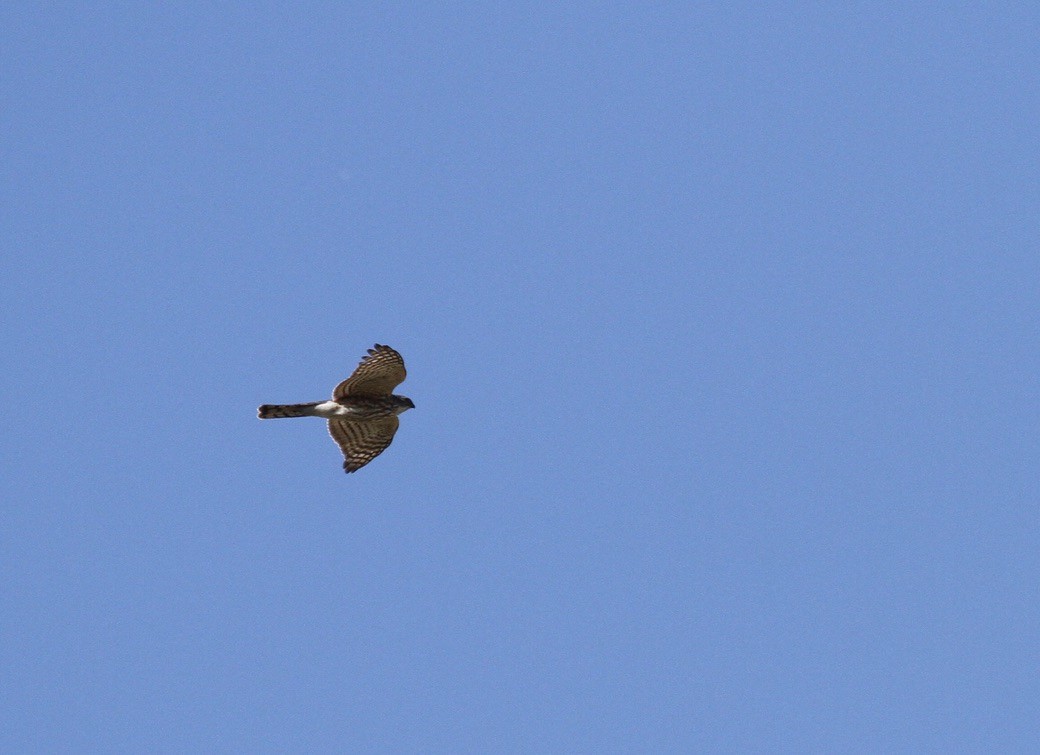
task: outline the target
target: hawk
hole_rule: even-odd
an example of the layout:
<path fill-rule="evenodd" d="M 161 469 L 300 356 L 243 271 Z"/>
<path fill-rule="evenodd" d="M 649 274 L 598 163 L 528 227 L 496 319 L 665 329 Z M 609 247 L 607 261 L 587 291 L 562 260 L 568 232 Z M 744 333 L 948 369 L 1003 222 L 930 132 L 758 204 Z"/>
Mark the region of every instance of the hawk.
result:
<path fill-rule="evenodd" d="M 386 345 L 375 344 L 362 359 L 353 374 L 336 387 L 331 400 L 291 405 L 261 405 L 258 410 L 259 419 L 315 416 L 328 419 L 328 431 L 339 446 L 345 458 L 343 467 L 346 473 L 353 473 L 370 462 L 390 445 L 399 426 L 398 415 L 415 406 L 409 398 L 391 393 L 406 378 L 406 372 L 402 357 L 397 351 Z"/>

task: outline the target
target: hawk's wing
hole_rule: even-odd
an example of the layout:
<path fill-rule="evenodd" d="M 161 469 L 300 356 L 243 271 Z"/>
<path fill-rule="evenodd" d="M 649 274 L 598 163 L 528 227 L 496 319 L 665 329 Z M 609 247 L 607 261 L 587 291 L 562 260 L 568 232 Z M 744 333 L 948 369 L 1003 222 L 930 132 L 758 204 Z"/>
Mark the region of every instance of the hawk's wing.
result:
<path fill-rule="evenodd" d="M 368 350 L 368 355 L 364 357 L 352 375 L 337 386 L 332 397 L 337 400 L 347 396 L 383 396 L 390 395 L 395 387 L 405 380 L 406 372 L 403 360 L 400 354 L 389 346 L 375 344 L 374 348 Z"/>
<path fill-rule="evenodd" d="M 396 414 L 359 422 L 331 418 L 328 423 L 329 433 L 339 446 L 345 458 L 344 470 L 349 473 L 356 471 L 371 461 L 390 445 L 399 426 L 399 420 Z"/>

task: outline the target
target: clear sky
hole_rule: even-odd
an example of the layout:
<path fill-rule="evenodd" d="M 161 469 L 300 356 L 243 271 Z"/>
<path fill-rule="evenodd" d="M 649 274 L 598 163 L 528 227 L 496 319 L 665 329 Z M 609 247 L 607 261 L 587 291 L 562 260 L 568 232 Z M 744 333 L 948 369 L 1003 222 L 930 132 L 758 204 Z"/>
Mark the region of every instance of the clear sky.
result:
<path fill-rule="evenodd" d="M 699 752 L 1036 751 L 1040 743 L 1040 487 L 1038 315 L 1040 296 L 1040 7 L 1035 3 L 436 3 L 10 3 L 0 6 L 3 292 L 0 750 L 7 752 Z M 397 347 L 411 372 L 400 391 L 415 401 L 389 451 L 350 477 L 320 419 L 258 421 L 257 404 L 324 400 L 375 341 Z"/>

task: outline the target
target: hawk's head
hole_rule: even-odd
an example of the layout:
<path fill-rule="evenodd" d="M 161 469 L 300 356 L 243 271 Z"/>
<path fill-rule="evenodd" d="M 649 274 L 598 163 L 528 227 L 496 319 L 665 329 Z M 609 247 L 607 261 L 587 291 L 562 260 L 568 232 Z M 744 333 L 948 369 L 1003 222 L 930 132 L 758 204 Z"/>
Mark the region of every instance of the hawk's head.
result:
<path fill-rule="evenodd" d="M 393 403 L 393 412 L 398 415 L 409 409 L 415 408 L 415 406 L 411 399 L 403 396 L 393 395 L 392 394 L 391 399 Z"/>

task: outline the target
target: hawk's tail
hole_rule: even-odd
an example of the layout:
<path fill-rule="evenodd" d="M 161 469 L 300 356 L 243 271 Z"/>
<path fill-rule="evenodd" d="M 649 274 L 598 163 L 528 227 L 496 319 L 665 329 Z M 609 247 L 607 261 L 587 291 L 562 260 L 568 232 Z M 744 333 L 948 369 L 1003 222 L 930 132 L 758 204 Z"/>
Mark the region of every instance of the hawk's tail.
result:
<path fill-rule="evenodd" d="M 258 408 L 258 417 L 262 419 L 275 418 L 289 418 L 309 416 L 314 416 L 313 408 L 323 402 L 314 402 L 309 403 L 286 405 L 263 405 Z"/>

